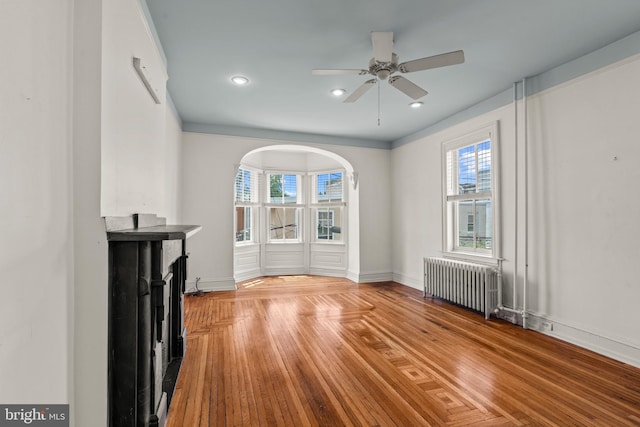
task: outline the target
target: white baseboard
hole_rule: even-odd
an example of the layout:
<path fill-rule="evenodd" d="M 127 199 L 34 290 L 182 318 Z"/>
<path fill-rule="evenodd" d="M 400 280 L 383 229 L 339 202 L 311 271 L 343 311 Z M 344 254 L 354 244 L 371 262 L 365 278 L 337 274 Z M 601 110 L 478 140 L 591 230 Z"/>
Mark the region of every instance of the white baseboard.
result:
<path fill-rule="evenodd" d="M 622 342 L 621 340 L 606 337 L 601 334 L 586 330 L 583 328 L 568 324 L 542 315 L 529 313 L 528 322 L 527 327 L 542 333 L 584 348 L 630 365 L 640 368 L 640 348 L 632 344 Z"/>
<path fill-rule="evenodd" d="M 393 279 L 393 274 L 390 272 L 368 272 L 370 273 L 364 272 L 357 275 L 357 281 L 348 276 L 350 280 L 360 283 L 372 283 L 390 281 Z"/>
<path fill-rule="evenodd" d="M 276 268 L 266 268 L 262 270 L 262 275 L 267 276 L 277 276 L 298 275 L 303 275 L 307 274 L 304 268 L 296 267 L 286 268 L 288 267 L 278 267 Z"/>
<path fill-rule="evenodd" d="M 235 273 L 234 278 L 236 283 L 260 277 L 263 275 L 261 270 L 259 269 L 252 269 L 254 270 L 249 270 Z"/>
<path fill-rule="evenodd" d="M 220 291 L 237 290 L 236 281 L 232 278 L 221 278 L 219 279 L 202 279 L 198 281 L 198 290 L 205 292 Z M 195 290 L 195 281 L 186 281 L 185 285 L 186 289 L 186 293 Z"/>
<path fill-rule="evenodd" d="M 352 271 L 347 271 L 346 274 L 346 278 L 354 282 L 358 283 L 359 275 L 359 273 L 356 273 Z"/>
<path fill-rule="evenodd" d="M 344 269 L 317 268 L 316 268 L 310 268 L 309 273 L 309 274 L 314 275 L 333 277 L 347 277 L 347 271 Z"/>
<path fill-rule="evenodd" d="M 423 278 L 417 278 L 402 274 L 403 273 L 393 273 L 393 281 L 422 291 L 424 288 Z"/>

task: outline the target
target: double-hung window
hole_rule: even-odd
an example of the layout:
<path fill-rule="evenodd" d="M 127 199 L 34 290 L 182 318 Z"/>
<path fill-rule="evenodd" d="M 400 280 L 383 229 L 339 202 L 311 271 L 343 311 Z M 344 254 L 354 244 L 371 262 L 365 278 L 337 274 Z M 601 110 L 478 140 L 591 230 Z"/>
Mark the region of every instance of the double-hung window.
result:
<path fill-rule="evenodd" d="M 304 201 L 302 191 L 302 176 L 297 174 L 283 173 L 267 173 L 268 189 L 268 195 L 266 205 L 267 209 L 268 233 L 268 238 L 270 242 L 298 242 L 302 241 L 303 235 L 302 230 L 303 206 Z"/>
<path fill-rule="evenodd" d="M 259 201 L 258 190 L 259 174 L 257 171 L 242 167 L 237 172 L 235 183 L 235 239 L 236 243 L 246 243 L 257 242 L 255 230 L 255 215 Z"/>
<path fill-rule="evenodd" d="M 497 123 L 465 136 L 443 144 L 444 196 L 444 226 L 444 252 L 457 255 L 497 257 L 498 230 L 497 213 L 498 213 L 496 184 L 497 180 Z"/>
<path fill-rule="evenodd" d="M 344 175 L 343 171 L 330 171 L 312 174 L 312 198 L 311 202 L 312 210 L 312 216 L 314 223 L 313 232 L 315 236 L 314 240 L 318 242 L 342 242 L 343 217 L 345 204 L 344 191 Z"/>

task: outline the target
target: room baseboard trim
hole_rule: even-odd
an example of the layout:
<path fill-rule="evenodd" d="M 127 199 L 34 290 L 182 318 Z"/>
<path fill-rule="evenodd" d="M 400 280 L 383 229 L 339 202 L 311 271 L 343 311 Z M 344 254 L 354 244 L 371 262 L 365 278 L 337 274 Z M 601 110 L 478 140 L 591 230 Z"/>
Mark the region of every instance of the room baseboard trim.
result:
<path fill-rule="evenodd" d="M 393 273 L 393 281 L 401 284 L 407 286 L 420 290 L 423 290 L 424 286 L 421 278 L 417 278 L 399 273 Z"/>
<path fill-rule="evenodd" d="M 204 292 L 220 291 L 237 290 L 236 281 L 232 278 L 221 278 L 219 279 L 203 279 L 198 282 L 198 289 Z M 195 289 L 195 281 L 186 281 L 186 294 Z"/>
<path fill-rule="evenodd" d="M 360 274 L 352 271 L 347 271 L 346 274 L 346 278 L 352 281 L 357 283 L 358 281 L 359 275 Z"/>
<path fill-rule="evenodd" d="M 284 267 L 279 267 L 277 268 L 269 268 L 263 269 L 261 275 L 268 276 L 277 276 L 298 275 L 303 275 L 308 274 L 304 268 L 294 267 L 290 268 Z"/>
<path fill-rule="evenodd" d="M 309 274 L 314 275 L 326 276 L 331 277 L 339 277 L 343 278 L 347 277 L 347 271 L 344 269 L 317 268 L 316 268 L 310 268 Z"/>
<path fill-rule="evenodd" d="M 390 272 L 371 272 L 369 273 L 360 273 L 357 278 L 359 280 L 353 280 L 359 283 L 370 283 L 390 281 L 393 280 L 393 274 Z"/>
<path fill-rule="evenodd" d="M 541 333 L 570 343 L 633 366 L 640 368 L 640 348 L 614 339 L 609 338 L 597 333 L 592 332 L 576 326 L 569 325 L 560 321 L 544 316 L 537 314 L 529 313 L 528 323 L 528 327 Z M 543 323 L 551 323 L 554 330 L 550 331 L 543 329 Z"/>
<path fill-rule="evenodd" d="M 259 269 L 251 269 L 253 270 L 249 270 L 238 273 L 235 274 L 234 278 L 236 283 L 260 277 L 263 275 L 261 270 Z"/>

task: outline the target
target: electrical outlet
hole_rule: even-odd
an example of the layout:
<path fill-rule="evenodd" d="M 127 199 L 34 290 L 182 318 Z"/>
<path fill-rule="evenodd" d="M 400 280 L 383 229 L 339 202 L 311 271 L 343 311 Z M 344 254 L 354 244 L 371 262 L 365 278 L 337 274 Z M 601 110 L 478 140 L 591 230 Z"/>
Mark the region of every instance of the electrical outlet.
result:
<path fill-rule="evenodd" d="M 553 323 L 548 321 L 543 321 L 541 325 L 541 327 L 542 331 L 549 332 L 553 331 Z"/>

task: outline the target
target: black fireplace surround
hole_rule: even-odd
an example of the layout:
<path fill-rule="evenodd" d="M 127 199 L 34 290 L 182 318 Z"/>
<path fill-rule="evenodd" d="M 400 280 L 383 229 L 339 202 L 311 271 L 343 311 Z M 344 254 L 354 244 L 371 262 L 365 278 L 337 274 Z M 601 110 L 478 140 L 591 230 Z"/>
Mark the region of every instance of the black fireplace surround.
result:
<path fill-rule="evenodd" d="M 152 427 L 165 425 L 169 407 L 186 347 L 186 332 L 183 322 L 183 298 L 187 273 L 186 240 L 202 228 L 194 225 L 166 225 L 165 219 L 152 214 L 136 214 L 130 217 L 105 217 L 105 222 L 109 247 L 108 402 L 108 426 L 113 427 Z"/>

